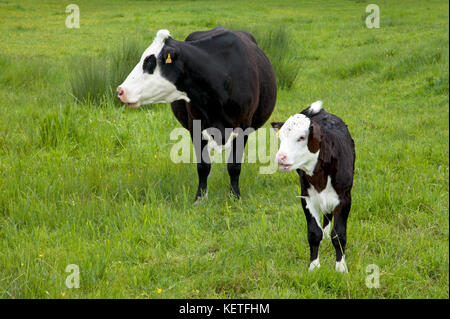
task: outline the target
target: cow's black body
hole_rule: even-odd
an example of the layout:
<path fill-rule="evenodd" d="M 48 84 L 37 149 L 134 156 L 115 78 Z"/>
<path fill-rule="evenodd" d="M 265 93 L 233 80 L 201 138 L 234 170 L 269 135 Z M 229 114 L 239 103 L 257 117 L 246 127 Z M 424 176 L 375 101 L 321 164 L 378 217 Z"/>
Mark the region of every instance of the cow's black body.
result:
<path fill-rule="evenodd" d="M 256 42 L 252 35 L 243 31 L 234 31 L 218 27 L 211 30 L 191 33 L 183 43 L 168 37 L 161 52 L 158 57 L 162 75 L 175 85 L 178 90 L 186 92 L 191 102 L 180 100 L 171 103 L 173 112 L 180 123 L 193 134 L 193 120 L 201 120 L 201 130 L 213 127 L 218 129 L 222 132 L 223 144 L 229 139 L 225 134 L 225 128 L 252 128 L 256 130 L 264 124 L 270 116 L 275 106 L 276 96 L 276 84 L 274 72 L 270 61 L 258 47 Z M 243 149 L 236 149 L 236 143 L 232 142 L 233 151 L 228 162 L 228 170 L 233 194 L 240 196 L 238 183 L 239 179 Z M 197 165 L 199 178 L 199 184 L 196 199 L 206 192 L 207 180 L 210 170 L 210 163 L 201 156 L 201 151 L 207 142 L 202 140 L 200 145 L 193 145 L 196 151 L 197 159 L 202 158 Z M 173 58 L 173 63 L 165 65 L 164 60 L 170 53 Z"/>

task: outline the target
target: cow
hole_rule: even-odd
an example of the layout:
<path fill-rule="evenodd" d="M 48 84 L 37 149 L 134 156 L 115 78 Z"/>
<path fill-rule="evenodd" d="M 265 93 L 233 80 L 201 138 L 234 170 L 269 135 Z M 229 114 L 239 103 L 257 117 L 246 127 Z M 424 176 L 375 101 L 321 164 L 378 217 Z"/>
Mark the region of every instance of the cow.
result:
<path fill-rule="evenodd" d="M 277 131 L 280 141 L 280 147 L 276 155 L 276 161 L 281 171 L 289 171 L 296 170 L 300 178 L 301 190 L 301 201 L 307 224 L 307 236 L 310 248 L 310 259 L 309 270 L 320 268 L 319 257 L 319 246 L 324 234 L 329 239 L 331 222 L 334 217 L 334 223 L 331 237 L 336 253 L 336 261 L 335 270 L 339 272 L 348 272 L 345 257 L 347 219 L 351 208 L 351 191 L 353 183 L 355 160 L 355 146 L 346 124 L 338 117 L 325 111 L 321 101 L 317 101 L 308 108 L 299 113 L 292 116 L 285 122 L 271 122 L 272 127 Z M 321 212 L 323 216 L 323 227 L 320 223 Z"/>
<path fill-rule="evenodd" d="M 230 178 L 231 192 L 235 197 L 240 198 L 239 181 L 243 153 L 248 136 L 236 133 L 250 129 L 256 130 L 266 122 L 274 110 L 277 91 L 274 70 L 268 58 L 258 46 L 254 37 L 248 32 L 217 27 L 211 30 L 193 32 L 183 41 L 174 40 L 168 30 L 159 30 L 153 42 L 143 53 L 140 60 L 125 80 L 117 89 L 117 95 L 121 101 L 132 107 L 138 107 L 145 104 L 169 103 L 176 118 L 190 133 L 193 142 L 197 160 L 198 184 L 195 200 L 199 200 L 207 196 L 207 180 L 211 167 L 209 155 L 202 151 L 212 137 L 208 133 L 210 128 L 216 128 L 221 134 L 221 144 L 231 147 L 226 167 Z M 197 143 L 194 139 L 194 121 L 199 121 L 203 137 Z M 243 138 L 243 143 L 236 142 L 239 138 Z"/>

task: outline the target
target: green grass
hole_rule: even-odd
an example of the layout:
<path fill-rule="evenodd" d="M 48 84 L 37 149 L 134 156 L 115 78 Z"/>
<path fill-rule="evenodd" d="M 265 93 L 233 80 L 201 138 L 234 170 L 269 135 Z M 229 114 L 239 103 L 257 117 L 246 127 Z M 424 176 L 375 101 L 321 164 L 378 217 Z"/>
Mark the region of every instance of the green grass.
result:
<path fill-rule="evenodd" d="M 381 29 L 364 28 L 366 1 L 197 1 L 77 1 L 81 14 L 81 29 L 65 29 L 65 4 L 57 1 L 0 1 L 0 91 L 2 98 L 0 117 L 0 297 L 7 298 L 223 298 L 449 298 L 449 197 L 448 1 L 378 1 L 381 11 Z M 280 89 L 272 120 L 282 120 L 320 98 L 327 110 L 344 118 L 355 140 L 357 156 L 352 208 L 348 224 L 347 275 L 334 273 L 334 249 L 330 241 L 321 242 L 321 270 L 311 273 L 307 271 L 309 251 L 306 235 L 306 222 L 297 196 L 299 187 L 296 173 L 258 174 L 259 164 L 244 164 L 241 179 L 242 201 L 230 200 L 226 164 L 214 164 L 209 181 L 209 199 L 196 207 L 192 202 L 198 184 L 195 164 L 172 164 L 169 155 L 172 144 L 168 132 L 179 126 L 168 105 L 155 105 L 135 110 L 119 107 L 108 92 L 128 72 L 135 53 L 120 48 L 137 39 L 135 48 L 150 43 L 159 28 L 168 28 L 175 39 L 184 39 L 191 31 L 207 29 L 218 25 L 237 25 L 261 32 L 264 43 L 270 33 L 288 34 L 287 55 L 268 49 L 273 58 L 295 66 L 291 83 Z M 79 92 L 92 92 L 92 96 L 75 101 L 72 76 L 89 68 L 89 63 L 104 65 L 104 69 L 93 68 L 92 80 Z M 70 289 L 65 286 L 67 264 L 78 264 L 81 274 L 80 289 Z M 367 265 L 376 264 L 381 270 L 380 289 L 369 289 L 365 284 Z M 105 81 L 99 89 L 85 89 L 103 77 Z M 116 69 L 114 57 L 125 60 Z"/>

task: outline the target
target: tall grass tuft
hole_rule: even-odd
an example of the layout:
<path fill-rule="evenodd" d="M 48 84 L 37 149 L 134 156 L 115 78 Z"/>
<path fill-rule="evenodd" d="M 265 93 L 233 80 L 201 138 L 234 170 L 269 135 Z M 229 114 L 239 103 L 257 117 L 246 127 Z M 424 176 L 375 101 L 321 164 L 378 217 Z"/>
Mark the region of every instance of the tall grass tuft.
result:
<path fill-rule="evenodd" d="M 297 76 L 300 64 L 296 57 L 295 48 L 292 42 L 293 37 L 287 29 L 283 26 L 273 28 L 269 27 L 243 27 L 229 26 L 229 29 L 249 31 L 255 38 L 259 46 L 268 57 L 270 60 L 276 74 L 277 86 L 284 89 L 290 89 L 294 83 Z"/>
<path fill-rule="evenodd" d="M 254 34 L 260 47 L 270 59 L 277 77 L 277 85 L 281 88 L 290 89 L 295 80 L 298 72 L 298 65 L 295 59 L 290 39 L 292 39 L 285 27 L 279 27 L 276 28 L 258 29 Z"/>
<path fill-rule="evenodd" d="M 83 58 L 79 60 L 71 78 L 70 77 L 70 82 L 72 90 L 72 94 L 77 101 L 84 103 L 93 102 L 91 103 L 96 103 L 100 102 L 108 91 L 112 83 L 109 81 L 108 74 L 108 64 L 105 60 L 103 63 L 99 58 L 95 57 L 96 58 Z"/>
<path fill-rule="evenodd" d="M 139 60 L 141 55 L 145 48 L 145 43 L 136 39 L 126 39 L 118 46 L 113 48 L 107 52 L 105 56 L 99 57 L 79 58 L 73 68 L 73 75 L 70 79 L 71 88 L 73 97 L 79 102 L 103 105 L 106 103 L 120 103 L 115 98 L 115 92 L 116 88 L 126 77 Z"/>

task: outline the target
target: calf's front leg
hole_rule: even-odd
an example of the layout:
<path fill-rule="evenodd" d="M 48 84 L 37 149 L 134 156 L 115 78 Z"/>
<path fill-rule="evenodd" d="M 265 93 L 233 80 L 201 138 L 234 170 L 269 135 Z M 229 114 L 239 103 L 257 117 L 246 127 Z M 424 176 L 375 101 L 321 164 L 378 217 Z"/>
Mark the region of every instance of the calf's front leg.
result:
<path fill-rule="evenodd" d="M 310 259 L 309 270 L 311 271 L 317 268 L 320 268 L 319 255 L 319 247 L 323 236 L 323 232 L 320 226 L 319 221 L 319 210 L 314 207 L 307 199 L 303 198 L 301 199 L 302 205 L 307 222 L 307 236 L 310 248 Z"/>

